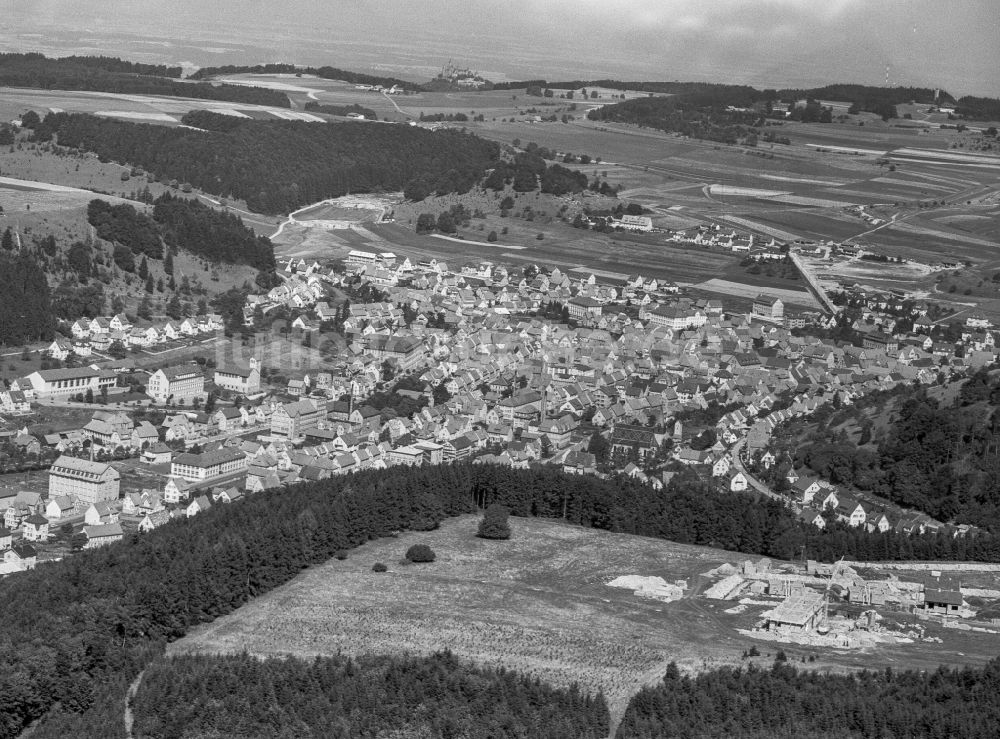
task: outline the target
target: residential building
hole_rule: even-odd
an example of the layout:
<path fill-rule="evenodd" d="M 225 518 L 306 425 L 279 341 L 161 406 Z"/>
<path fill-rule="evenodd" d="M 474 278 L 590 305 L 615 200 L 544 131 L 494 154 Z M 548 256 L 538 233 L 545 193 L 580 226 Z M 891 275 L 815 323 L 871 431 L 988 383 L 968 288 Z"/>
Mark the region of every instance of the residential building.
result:
<path fill-rule="evenodd" d="M 241 450 L 230 448 L 224 448 L 215 451 L 205 452 L 198 454 L 186 453 L 178 455 L 171 463 L 171 475 L 182 479 L 188 482 L 199 482 L 237 474 L 247 470 L 247 459 Z"/>
<path fill-rule="evenodd" d="M 280 406 L 271 414 L 270 425 L 270 431 L 273 436 L 280 436 L 290 439 L 296 439 L 304 436 L 306 432 L 317 428 L 321 420 L 327 419 L 327 408 L 325 402 L 317 402 L 310 399 L 304 399 Z"/>
<path fill-rule="evenodd" d="M 754 299 L 752 306 L 752 317 L 759 318 L 767 321 L 778 322 L 783 321 L 784 315 L 784 304 L 780 299 L 774 296 L 763 294 L 758 294 Z"/>
<path fill-rule="evenodd" d="M 43 516 L 39 514 L 35 514 L 22 521 L 22 536 L 24 540 L 32 542 L 44 542 L 48 539 L 49 531 L 49 521 Z"/>
<path fill-rule="evenodd" d="M 147 382 L 146 394 L 157 403 L 162 404 L 169 402 L 175 404 L 193 404 L 195 399 L 204 399 L 204 376 L 201 369 L 198 365 L 191 364 L 158 369 L 152 374 Z"/>
<path fill-rule="evenodd" d="M 83 526 L 83 532 L 87 539 L 84 548 L 87 549 L 109 545 L 121 540 L 124 533 L 119 523 L 104 524 L 87 526 Z"/>
<path fill-rule="evenodd" d="M 596 319 L 602 315 L 603 307 L 601 303 L 591 297 L 585 296 L 578 296 L 569 300 L 566 305 L 570 318 L 577 320 Z"/>
<path fill-rule="evenodd" d="M 65 495 L 71 496 L 80 504 L 84 505 L 109 500 L 115 500 L 119 497 L 120 483 L 120 473 L 109 464 L 62 455 L 52 465 L 49 471 L 49 483 L 48 494 L 50 499 Z"/>

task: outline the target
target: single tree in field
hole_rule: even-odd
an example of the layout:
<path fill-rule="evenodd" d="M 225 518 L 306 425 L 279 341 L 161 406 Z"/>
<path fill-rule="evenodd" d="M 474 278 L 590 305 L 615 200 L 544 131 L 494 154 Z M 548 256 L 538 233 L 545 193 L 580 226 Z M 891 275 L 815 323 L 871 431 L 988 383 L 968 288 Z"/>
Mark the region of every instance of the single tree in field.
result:
<path fill-rule="evenodd" d="M 508 522 L 509 511 L 506 507 L 499 504 L 492 504 L 486 510 L 484 516 L 479 525 L 477 535 L 481 538 L 489 539 L 506 540 L 510 538 L 511 532 Z"/>
<path fill-rule="evenodd" d="M 426 563 L 433 562 L 436 556 L 432 549 L 426 544 L 415 544 L 408 548 L 405 556 L 408 561 L 414 563 Z"/>

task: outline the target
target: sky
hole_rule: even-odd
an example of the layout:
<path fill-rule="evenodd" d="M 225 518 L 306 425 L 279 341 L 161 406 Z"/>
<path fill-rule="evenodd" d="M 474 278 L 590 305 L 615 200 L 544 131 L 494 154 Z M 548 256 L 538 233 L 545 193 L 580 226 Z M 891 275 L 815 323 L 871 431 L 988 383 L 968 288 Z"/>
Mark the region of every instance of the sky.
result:
<path fill-rule="evenodd" d="M 890 85 L 941 87 L 954 95 L 973 94 L 1000 97 L 1000 3 L 996 0 L 416 0 L 163 0 L 0 0 L 0 48 L 12 50 L 36 49 L 52 54 L 105 52 L 136 59 L 200 65 L 245 62 L 285 61 L 389 72 L 417 80 L 428 78 L 450 58 L 480 71 L 492 79 L 580 79 L 608 77 L 631 80 L 697 80 L 770 86 L 815 86 L 835 82 L 885 83 L 887 66 Z"/>

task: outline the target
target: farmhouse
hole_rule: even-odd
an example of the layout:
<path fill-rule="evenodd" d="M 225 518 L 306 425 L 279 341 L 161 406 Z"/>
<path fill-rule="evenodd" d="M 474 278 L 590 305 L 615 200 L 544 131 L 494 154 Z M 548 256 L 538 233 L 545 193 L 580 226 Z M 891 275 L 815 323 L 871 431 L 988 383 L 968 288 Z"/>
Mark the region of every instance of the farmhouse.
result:
<path fill-rule="evenodd" d="M 192 404 L 195 399 L 202 399 L 204 395 L 204 376 L 200 368 L 196 365 L 183 365 L 172 367 L 162 368 L 153 373 L 148 380 L 146 394 L 156 402 L 162 404 L 169 402 L 177 404 Z"/>
<path fill-rule="evenodd" d="M 198 454 L 188 453 L 179 455 L 171 462 L 171 475 L 189 482 L 200 482 L 241 472 L 247 470 L 247 458 L 239 449 L 224 448 L 220 450 Z"/>
<path fill-rule="evenodd" d="M 89 504 L 109 500 L 115 500 L 119 497 L 120 473 L 109 464 L 96 462 L 63 455 L 54 462 L 49 471 L 49 481 L 48 496 L 50 500 L 65 495 L 72 496 L 79 504 Z"/>

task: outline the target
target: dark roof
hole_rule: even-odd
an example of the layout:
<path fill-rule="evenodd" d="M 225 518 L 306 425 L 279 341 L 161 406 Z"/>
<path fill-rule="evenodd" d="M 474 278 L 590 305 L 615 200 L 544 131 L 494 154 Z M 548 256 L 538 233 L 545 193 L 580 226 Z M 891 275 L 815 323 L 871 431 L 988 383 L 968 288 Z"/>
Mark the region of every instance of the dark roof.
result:
<path fill-rule="evenodd" d="M 651 429 L 641 427 L 620 425 L 615 427 L 611 437 L 611 444 L 631 445 L 636 444 L 642 446 L 652 447 L 656 445 L 654 433 Z"/>
<path fill-rule="evenodd" d="M 961 606 L 963 602 L 961 591 L 930 589 L 926 589 L 924 596 L 925 603 L 932 603 Z"/>

